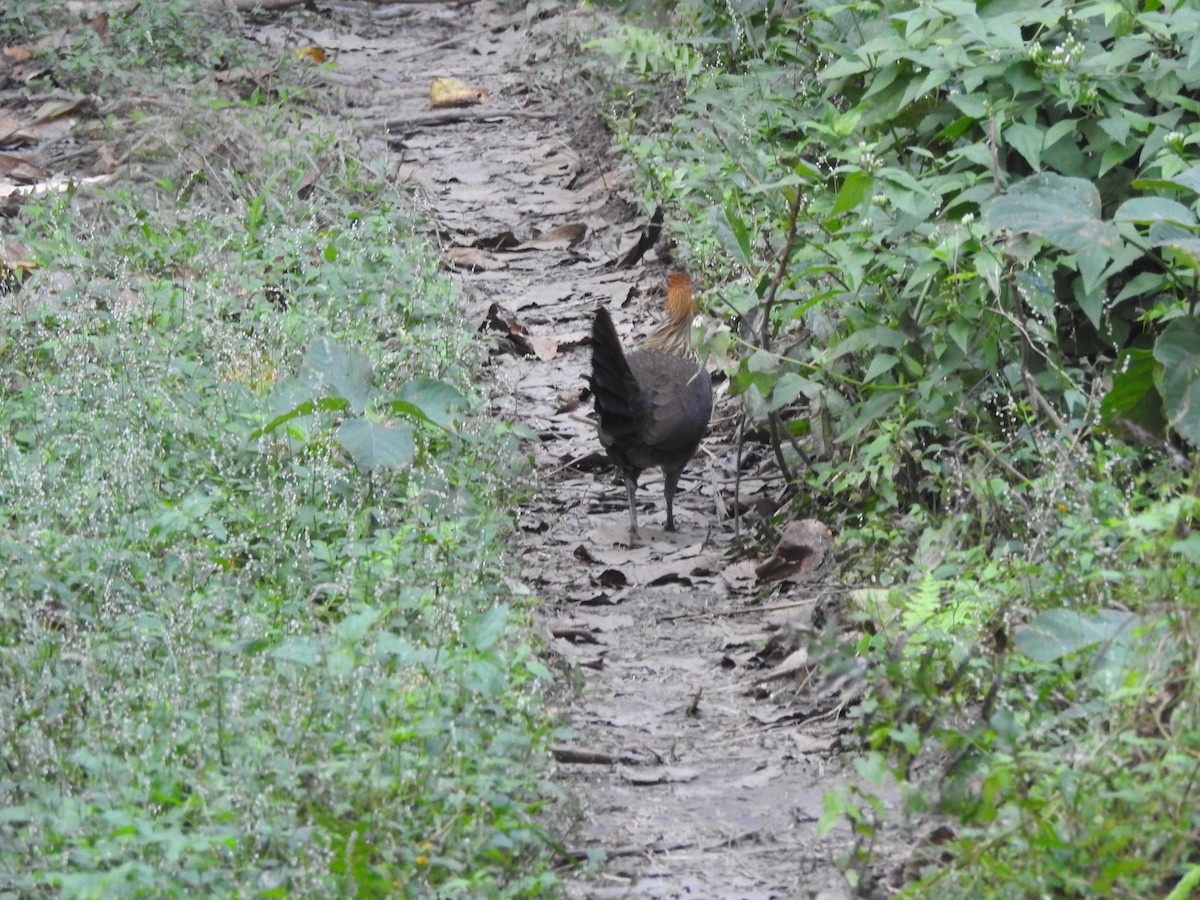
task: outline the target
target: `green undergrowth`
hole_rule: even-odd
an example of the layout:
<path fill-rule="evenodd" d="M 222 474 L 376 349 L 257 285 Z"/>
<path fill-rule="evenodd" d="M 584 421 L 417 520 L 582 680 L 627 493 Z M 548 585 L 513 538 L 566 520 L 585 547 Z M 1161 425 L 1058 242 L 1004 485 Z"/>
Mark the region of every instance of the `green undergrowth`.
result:
<path fill-rule="evenodd" d="M 839 611 L 853 652 L 867 662 L 869 690 L 852 709 L 865 787 L 830 793 L 822 829 L 848 822 L 856 838 L 845 875 L 866 891 L 881 874 L 910 896 L 1182 897 L 1200 875 L 1196 803 L 1200 758 L 1200 540 L 1195 533 L 1200 437 L 1200 129 L 1200 12 L 1193 3 L 1045 2 L 692 2 L 623 7 L 627 19 L 614 34 L 592 42 L 609 66 L 610 114 L 648 206 L 664 205 L 685 263 L 708 285 L 709 346 L 744 403 L 745 433 L 778 463 L 789 493 L 774 514 L 749 530 L 767 546 L 788 519 L 816 515 L 839 533 L 834 569 L 849 589 Z M 929 840 L 900 867 L 879 855 L 912 827 Z M 902 809 L 884 807 L 888 786 L 899 786 Z"/>
<path fill-rule="evenodd" d="M 134 149 L 126 175 L 104 186 L 24 202 L 0 230 L 21 252 L 24 277 L 0 298 L 6 325 L 0 338 L 0 746 L 0 894 L 16 896 L 544 896 L 552 884 L 538 812 L 544 797 L 549 724 L 539 699 L 546 674 L 528 640 L 528 601 L 509 587 L 503 546 L 512 524 L 504 513 L 519 460 L 505 427 L 474 418 L 471 335 L 406 200 L 388 181 L 385 161 L 361 159 L 302 93 L 237 98 L 195 81 L 197 59 L 174 57 L 223 22 L 172 2 L 125 10 L 117 47 L 90 39 L 59 45 L 52 63 L 70 78 L 96 71 L 134 79 L 138 63 L 121 43 L 138 33 L 155 48 L 154 84 L 172 81 L 182 100 L 169 122 L 109 121 Z M 258 66 L 275 64 L 230 30 L 220 40 Z M 125 85 L 105 78 L 90 86 L 118 93 Z"/>

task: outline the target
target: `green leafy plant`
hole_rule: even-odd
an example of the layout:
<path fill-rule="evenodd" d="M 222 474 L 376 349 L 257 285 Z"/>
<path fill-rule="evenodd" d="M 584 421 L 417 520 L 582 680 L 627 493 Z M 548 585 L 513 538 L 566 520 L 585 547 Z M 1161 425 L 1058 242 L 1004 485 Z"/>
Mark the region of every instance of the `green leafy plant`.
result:
<path fill-rule="evenodd" d="M 369 362 L 362 354 L 328 338 L 322 338 L 309 347 L 299 376 L 278 385 L 274 392 L 274 407 L 284 410 L 250 435 L 253 439 L 274 432 L 282 425 L 323 412 L 350 414 L 339 423 L 332 436 L 359 468 L 370 470 L 382 467 L 404 467 L 412 462 L 416 453 L 412 429 L 407 425 L 387 425 L 368 418 L 364 415 L 372 405 L 373 370 Z M 466 400 L 453 386 L 435 379 L 417 379 L 402 385 L 397 399 L 385 404 L 388 412 L 443 429 L 452 427 L 455 411 L 466 408 Z M 288 430 L 289 436 L 300 441 L 312 440 L 292 424 Z"/>
<path fill-rule="evenodd" d="M 508 430 L 476 420 L 471 336 L 453 313 L 455 299 L 406 200 L 394 191 L 382 161 L 326 157 L 335 128 L 312 107 L 231 104 L 195 76 L 193 55 L 228 42 L 247 57 L 258 51 L 235 33 L 199 34 L 229 21 L 172 4 L 147 4 L 127 14 L 152 30 L 120 36 L 163 67 L 144 69 L 122 55 L 91 73 L 113 92 L 128 82 L 158 96 L 166 83 L 181 100 L 168 127 L 131 158 L 156 176 L 27 202 L 6 218 L 7 238 L 24 249 L 29 273 L 0 298 L 6 325 L 0 344 L 0 481 L 0 646 L 0 893 L 78 897 L 135 896 L 546 896 L 556 884 L 540 819 L 551 728 L 540 697 L 547 676 L 529 636 L 528 599 L 513 592 L 506 574 L 507 491 L 522 463 Z M 161 150 L 189 135 L 220 135 L 240 148 L 234 164 Z M 64 73 L 90 71 L 103 48 L 85 36 L 54 51 Z M 322 190 L 299 192 L 304 173 L 321 162 Z"/>
<path fill-rule="evenodd" d="M 765 527 L 815 509 L 838 530 L 842 577 L 872 579 L 872 588 L 852 590 L 844 611 L 862 630 L 855 650 L 869 662 L 869 691 L 852 707 L 870 777 L 859 792 L 830 795 L 824 825 L 846 816 L 857 837 L 846 874 L 862 884 L 890 825 L 872 785 L 891 778 L 909 815 L 943 825 L 942 844 L 910 867 L 912 895 L 1010 896 L 1014 893 L 1133 897 L 1164 893 L 1191 877 L 1196 863 L 1191 785 L 1196 747 L 1196 580 L 1187 574 L 1194 552 L 1196 427 L 1196 180 L 1197 11 L 1189 5 L 932 3 L 693 3 L 677 4 L 665 29 L 605 46 L 638 82 L 617 84 L 613 115 L 649 206 L 666 205 L 685 261 L 720 288 L 709 296 L 711 359 L 727 359 L 731 390 L 744 399 L 745 435 L 765 441 L 792 491 Z M 625 110 L 667 112 L 647 128 Z M 1182 783 L 1184 806 L 1166 799 Z"/>

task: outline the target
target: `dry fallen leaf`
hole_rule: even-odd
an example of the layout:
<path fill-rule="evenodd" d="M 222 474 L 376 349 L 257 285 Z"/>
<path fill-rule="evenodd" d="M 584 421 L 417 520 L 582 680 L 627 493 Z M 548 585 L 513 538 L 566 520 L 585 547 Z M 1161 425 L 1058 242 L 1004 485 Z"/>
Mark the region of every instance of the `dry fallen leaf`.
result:
<path fill-rule="evenodd" d="M 788 524 L 771 556 L 756 567 L 755 571 L 760 583 L 811 575 L 820 567 L 832 542 L 832 533 L 827 526 L 815 519 L 806 519 Z"/>
<path fill-rule="evenodd" d="M 91 28 L 96 35 L 103 39 L 108 37 L 109 14 L 103 11 L 98 13 L 91 19 L 87 22 L 88 27 Z"/>
<path fill-rule="evenodd" d="M 316 63 L 324 63 L 327 58 L 326 54 L 321 48 L 314 46 L 298 48 L 292 52 L 294 57 L 301 61 L 306 61 Z"/>
<path fill-rule="evenodd" d="M 430 108 L 445 108 L 466 106 L 491 99 L 488 91 L 473 88 L 458 79 L 448 78 L 434 78 L 430 86 Z"/>
<path fill-rule="evenodd" d="M 562 226 L 534 237 L 520 245 L 523 248 L 556 249 L 566 249 L 576 244 L 586 236 L 587 230 L 587 225 L 582 223 L 575 223 Z"/>
<path fill-rule="evenodd" d="M 115 172 L 119 165 L 119 161 L 110 146 L 106 144 L 102 144 L 97 149 L 95 161 L 88 171 L 90 175 L 106 175 Z"/>
<path fill-rule="evenodd" d="M 8 175 L 13 181 L 32 182 L 49 176 L 51 171 L 36 164 L 34 155 L 25 153 L 21 154 L 0 153 L 0 175 Z"/>
<path fill-rule="evenodd" d="M 456 268 L 473 271 L 486 271 L 503 269 L 507 267 L 505 263 L 490 254 L 474 248 L 462 247 L 452 247 L 447 250 L 445 255 L 449 263 Z"/>

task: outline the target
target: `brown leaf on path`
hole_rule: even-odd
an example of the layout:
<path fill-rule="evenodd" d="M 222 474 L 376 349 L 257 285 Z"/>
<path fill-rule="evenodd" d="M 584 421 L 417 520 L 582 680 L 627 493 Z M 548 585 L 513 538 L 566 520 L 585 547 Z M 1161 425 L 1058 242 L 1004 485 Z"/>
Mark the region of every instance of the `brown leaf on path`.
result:
<path fill-rule="evenodd" d="M 676 766 L 664 766 L 649 770 L 623 769 L 620 774 L 622 778 L 630 784 L 645 786 L 674 783 L 684 783 L 696 780 L 699 776 L 699 772 L 692 768 Z"/>
<path fill-rule="evenodd" d="M 540 359 L 547 361 L 553 360 L 559 356 L 559 343 L 556 338 L 530 334 L 531 335 L 527 335 L 527 340 L 535 355 Z"/>
<path fill-rule="evenodd" d="M 472 244 L 476 247 L 489 250 L 504 250 L 519 247 L 521 243 L 511 230 L 508 230 L 486 237 L 477 238 Z"/>
<path fill-rule="evenodd" d="M 820 567 L 832 542 L 832 532 L 827 526 L 815 519 L 806 519 L 789 523 L 772 554 L 755 568 L 755 573 L 760 583 L 777 581 L 787 578 L 810 576 Z"/>
<path fill-rule="evenodd" d="M 312 193 L 315 185 L 320 178 L 324 173 L 330 164 L 331 160 L 327 159 L 320 162 L 316 168 L 310 169 L 306 172 L 297 189 L 297 197 L 303 200 L 308 198 Z"/>
<path fill-rule="evenodd" d="M 564 225 L 541 234 L 526 241 L 519 246 L 525 248 L 552 249 L 566 249 L 576 244 L 586 236 L 588 228 L 585 223 L 574 223 Z"/>
<path fill-rule="evenodd" d="M 523 356 L 535 356 L 536 353 L 528 331 L 512 312 L 492 302 L 483 321 L 477 329 L 477 333 L 494 332 L 502 337 L 503 343 L 498 352 L 509 352 Z"/>
<path fill-rule="evenodd" d="M 506 268 L 507 264 L 491 255 L 476 248 L 466 247 L 450 247 L 445 254 L 447 261 L 455 268 L 470 271 L 493 271 Z"/>
<path fill-rule="evenodd" d="M 92 166 L 88 169 L 88 175 L 106 175 L 111 174 L 116 171 L 120 163 L 110 146 L 106 144 L 102 144 L 97 148 L 96 159 Z"/>
<path fill-rule="evenodd" d="M 758 680 L 759 684 L 788 679 L 798 680 L 803 677 L 807 677 L 809 673 L 809 655 L 807 647 L 801 647 L 794 651 L 777 666 L 764 674 Z"/>
<path fill-rule="evenodd" d="M 55 140 L 68 134 L 77 122 L 77 118 L 69 114 L 83 111 L 92 101 L 74 100 L 70 101 L 46 101 L 33 114 L 30 120 L 23 123 L 8 114 L 0 118 L 0 139 L 8 143 L 34 143 L 46 140 Z"/>
<path fill-rule="evenodd" d="M 35 154 L 16 154 L 0 153 L 0 175 L 5 175 L 16 181 L 30 183 L 47 177 L 51 174 L 50 170 L 40 167 L 34 162 Z"/>
<path fill-rule="evenodd" d="M 430 108 L 435 109 L 469 106 L 490 99 L 490 95 L 488 91 L 471 87 L 460 80 L 452 78 L 439 78 L 433 78 L 430 87 Z"/>
<path fill-rule="evenodd" d="M 556 338 L 560 349 L 568 349 L 585 345 L 590 339 L 590 334 L 585 331 L 575 331 L 557 335 Z"/>

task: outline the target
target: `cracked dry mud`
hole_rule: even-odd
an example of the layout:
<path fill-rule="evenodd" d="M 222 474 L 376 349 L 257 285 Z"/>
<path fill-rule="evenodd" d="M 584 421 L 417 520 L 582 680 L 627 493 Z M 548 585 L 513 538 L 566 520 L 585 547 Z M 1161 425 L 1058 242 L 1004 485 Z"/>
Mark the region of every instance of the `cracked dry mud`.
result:
<path fill-rule="evenodd" d="M 627 168 L 613 152 L 562 38 L 571 27 L 590 27 L 579 14 L 550 4 L 518 10 L 480 1 L 469 5 L 318 3 L 325 16 L 292 33 L 266 19 L 258 35 L 281 45 L 319 44 L 339 62 L 329 76 L 349 100 L 346 114 L 367 143 L 386 141 L 462 288 L 464 321 L 493 346 L 486 375 L 496 383 L 494 415 L 532 428 L 541 439 L 530 444 L 541 489 L 520 515 L 519 576 L 539 599 L 551 659 L 566 687 L 555 692 L 557 709 L 574 734 L 558 751 L 558 776 L 568 797 L 558 815 L 563 845 L 579 856 L 604 854 L 606 863 L 568 872 L 567 892 L 574 898 L 788 898 L 849 896 L 834 860 L 849 850 L 849 832 L 840 827 L 821 840 L 815 832 L 825 790 L 853 779 L 842 747 L 844 698 L 836 689 L 817 692 L 803 659 L 772 680 L 757 654 L 770 636 L 816 604 L 814 583 L 777 582 L 770 591 L 757 583 L 753 562 L 733 561 L 736 402 L 719 390 L 711 430 L 684 477 L 676 504 L 679 533 L 665 533 L 661 473 L 646 473 L 639 493 L 642 546 L 628 548 L 625 492 L 599 450 L 589 402 L 577 403 L 591 355 L 585 341 L 595 307 L 607 304 L 627 345 L 653 328 L 671 262 L 663 240 L 632 267 L 613 264 L 639 239 L 649 217 L 636 206 Z M 491 93 L 487 102 L 461 109 L 429 110 L 429 82 L 444 75 Z M 748 446 L 741 455 L 741 506 L 775 491 L 765 448 Z"/>

